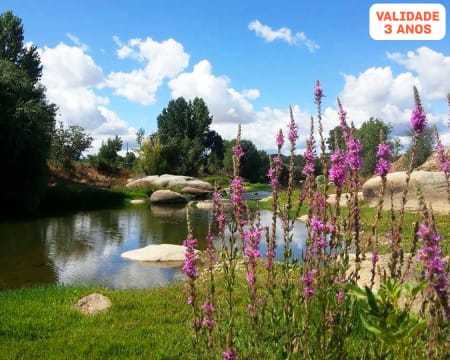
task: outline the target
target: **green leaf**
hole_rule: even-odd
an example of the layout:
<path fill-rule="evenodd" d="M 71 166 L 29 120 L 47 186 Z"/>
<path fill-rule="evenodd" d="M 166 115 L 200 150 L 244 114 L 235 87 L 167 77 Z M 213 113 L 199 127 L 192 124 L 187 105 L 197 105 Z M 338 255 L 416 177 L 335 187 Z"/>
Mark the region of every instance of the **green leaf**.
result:
<path fill-rule="evenodd" d="M 360 318 L 362 322 L 364 327 L 370 332 L 376 335 L 381 335 L 382 333 L 382 331 L 380 329 L 373 325 L 368 323 L 365 318 L 361 315 L 360 314 Z"/>

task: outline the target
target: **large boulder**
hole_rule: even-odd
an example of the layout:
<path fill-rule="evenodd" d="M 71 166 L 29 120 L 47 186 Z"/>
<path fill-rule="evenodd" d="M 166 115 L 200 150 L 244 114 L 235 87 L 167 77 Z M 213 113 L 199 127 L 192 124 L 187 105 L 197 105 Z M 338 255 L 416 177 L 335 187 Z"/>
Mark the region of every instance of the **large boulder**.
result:
<path fill-rule="evenodd" d="M 121 254 L 122 258 L 139 261 L 160 262 L 180 262 L 184 261 L 186 249 L 186 247 L 181 245 L 167 244 L 153 244 L 142 248 L 125 252 Z"/>
<path fill-rule="evenodd" d="M 432 206 L 433 210 L 440 212 L 450 212 L 450 205 L 447 199 L 447 182 L 443 173 L 431 171 L 412 171 L 411 178 L 409 183 L 406 210 L 416 210 L 420 209 L 415 188 L 415 183 L 419 184 L 426 203 Z M 403 191 L 406 187 L 406 172 L 395 172 L 387 174 L 387 179 L 386 190 L 384 196 L 384 209 L 387 210 L 391 208 L 391 190 L 393 193 L 393 205 L 395 209 L 399 209 L 401 205 Z M 365 201 L 371 206 L 376 206 L 378 202 L 378 195 L 382 185 L 380 175 L 368 180 L 363 186 L 363 196 Z"/>
<path fill-rule="evenodd" d="M 184 196 L 174 191 L 168 190 L 158 190 L 154 192 L 153 192 L 150 198 L 151 203 L 158 204 L 182 204 L 187 203 L 187 198 Z"/>
<path fill-rule="evenodd" d="M 178 175 L 165 174 L 160 176 L 156 175 L 151 176 L 147 176 L 143 178 L 131 181 L 125 186 L 131 189 L 142 188 L 152 186 L 156 186 L 160 188 L 175 188 L 180 189 L 188 187 L 202 190 L 207 191 L 213 191 L 213 186 L 207 182 L 202 181 L 193 177 Z"/>
<path fill-rule="evenodd" d="M 191 197 L 200 199 L 201 198 L 205 198 L 211 194 L 211 191 L 189 186 L 188 186 L 181 188 L 181 192 Z"/>

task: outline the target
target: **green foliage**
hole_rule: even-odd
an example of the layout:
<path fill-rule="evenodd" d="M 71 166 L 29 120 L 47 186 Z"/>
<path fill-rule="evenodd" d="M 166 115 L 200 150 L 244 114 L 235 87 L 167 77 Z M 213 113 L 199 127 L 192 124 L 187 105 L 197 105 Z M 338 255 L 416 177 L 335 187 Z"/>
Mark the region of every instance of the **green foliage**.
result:
<path fill-rule="evenodd" d="M 47 165 L 56 109 L 56 105 L 48 103 L 44 89 L 39 83 L 42 68 L 40 64 L 40 60 L 35 46 L 25 47 L 23 43 L 23 27 L 20 19 L 15 17 L 10 11 L 0 15 L 0 153 L 0 159 L 3 175 L 0 183 L 1 189 L 9 189 L 1 193 L 0 199 L 4 204 L 8 204 L 7 213 L 21 213 L 31 211 L 37 207 L 46 189 L 48 172 Z"/>
<path fill-rule="evenodd" d="M 91 165 L 95 167 L 100 173 L 107 174 L 112 174 L 116 173 L 123 159 L 122 159 L 118 153 L 122 148 L 123 143 L 121 138 L 116 135 L 114 139 L 108 138 L 106 142 L 102 142 L 99 152 L 97 156 L 90 156 L 89 159 Z"/>
<path fill-rule="evenodd" d="M 366 176 L 371 175 L 374 171 L 376 163 L 376 157 L 377 147 L 380 142 L 380 133 L 382 133 L 385 139 L 388 139 L 392 129 L 391 125 L 387 124 L 380 119 L 374 118 L 370 118 L 369 121 L 363 122 L 360 128 L 356 132 L 356 136 L 359 140 L 362 146 L 361 159 L 362 160 L 361 175 Z"/>
<path fill-rule="evenodd" d="M 269 167 L 269 158 L 266 151 L 258 150 L 251 140 L 241 139 L 241 145 L 244 155 L 241 159 L 240 165 L 240 176 L 241 176 L 248 181 L 253 183 L 260 182 L 267 182 L 267 174 Z M 236 144 L 236 140 L 224 141 L 225 152 L 224 163 L 224 170 L 230 177 L 233 173 L 232 147 Z"/>
<path fill-rule="evenodd" d="M 377 356 L 383 358 L 395 354 L 395 359 L 405 359 L 411 355 L 414 350 L 421 354 L 425 354 L 426 345 L 425 341 L 420 344 L 416 334 L 425 328 L 426 322 L 411 311 L 412 302 L 416 297 L 427 285 L 426 281 L 421 282 L 416 285 L 399 283 L 392 277 L 381 283 L 378 293 L 374 293 L 371 289 L 367 287 L 363 290 L 355 285 L 351 285 L 349 293 L 353 296 L 363 301 L 364 309 L 360 315 L 363 325 L 370 333 L 374 334 L 376 339 L 380 344 L 375 345 L 374 349 Z"/>
<path fill-rule="evenodd" d="M 182 96 L 180 98 L 170 101 L 167 107 L 163 109 L 157 119 L 158 127 L 158 134 L 161 147 L 161 161 L 162 171 L 176 174 L 195 175 L 208 168 L 215 169 L 220 165 L 220 162 L 223 157 L 223 146 L 221 146 L 221 138 L 217 133 L 209 130 L 212 118 L 204 101 L 200 98 L 196 98 L 192 101 L 187 102 Z"/>
<path fill-rule="evenodd" d="M 435 143 L 435 139 L 434 134 L 432 128 L 426 128 L 423 132 L 417 135 L 416 140 L 416 144 L 414 145 L 414 137 L 416 136 L 413 130 L 408 131 L 408 135 L 411 140 L 410 145 L 407 150 L 404 157 L 404 165 L 409 167 L 410 160 L 412 155 L 413 147 L 414 147 L 414 151 L 413 168 L 417 167 L 424 163 L 432 153 L 434 148 Z"/>
<path fill-rule="evenodd" d="M 153 134 L 147 138 L 148 139 L 143 140 L 139 151 L 138 152 L 139 155 L 136 162 L 135 169 L 139 172 L 141 172 L 147 175 L 159 175 L 163 173 L 164 168 L 162 163 L 161 152 L 161 145 L 158 134 Z"/>
<path fill-rule="evenodd" d="M 72 161 L 80 160 L 82 153 L 90 147 L 93 139 L 82 127 L 75 125 L 69 126 L 69 128 L 65 129 L 62 122 L 60 122 L 59 127 L 55 129 L 52 139 L 52 145 L 50 151 L 50 160 L 56 164 L 65 167 L 70 166 Z"/>

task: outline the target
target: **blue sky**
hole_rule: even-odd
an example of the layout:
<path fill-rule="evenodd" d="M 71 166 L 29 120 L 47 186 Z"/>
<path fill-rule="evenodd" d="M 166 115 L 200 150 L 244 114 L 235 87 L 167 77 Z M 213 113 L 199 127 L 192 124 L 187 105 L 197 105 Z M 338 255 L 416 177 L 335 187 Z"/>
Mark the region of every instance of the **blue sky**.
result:
<path fill-rule="evenodd" d="M 24 22 L 25 42 L 31 42 L 39 48 L 44 70 L 42 81 L 47 88 L 48 97 L 60 107 L 59 119 L 68 124 L 80 124 L 96 138 L 94 152 L 102 141 L 117 134 L 133 147 L 137 129 L 142 127 L 149 133 L 157 129 L 156 118 L 172 97 L 182 96 L 186 98 L 203 97 L 214 117 L 212 127 L 228 140 L 235 135 L 238 122 L 243 125 L 243 137 L 251 140 L 261 149 L 272 150 L 277 129 L 285 127 L 289 120 L 288 107 L 292 106 L 300 131 L 299 148 L 303 147 L 308 131 L 310 115 L 316 115 L 312 96 L 315 80 L 320 79 L 326 96 L 324 100 L 324 124 L 326 132 L 337 124 L 335 99 L 340 97 L 351 121 L 359 125 L 374 115 L 394 125 L 394 135 L 401 136 L 405 134 L 413 101 L 412 85 L 418 86 L 430 122 L 442 131 L 444 144 L 450 145 L 450 135 L 447 129 L 446 93 L 450 92 L 450 35 L 439 41 L 375 41 L 369 37 L 369 10 L 374 1 L 322 1 L 318 2 L 273 0 L 183 1 L 86 0 L 66 1 L 2 0 L 0 11 L 10 10 Z M 428 3 L 411 0 L 407 3 Z"/>

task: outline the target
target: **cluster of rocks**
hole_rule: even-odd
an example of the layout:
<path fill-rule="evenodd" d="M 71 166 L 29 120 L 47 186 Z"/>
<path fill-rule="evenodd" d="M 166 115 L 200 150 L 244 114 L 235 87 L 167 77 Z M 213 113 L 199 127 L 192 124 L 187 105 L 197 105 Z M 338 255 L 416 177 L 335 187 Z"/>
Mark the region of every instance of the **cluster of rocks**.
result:
<path fill-rule="evenodd" d="M 214 189 L 212 185 L 206 182 L 193 177 L 178 175 L 163 174 L 165 175 L 156 175 L 148 176 L 138 179 L 129 181 L 126 187 L 129 189 L 138 189 L 151 187 L 153 186 L 160 189 L 153 192 L 150 198 L 150 202 L 156 204 L 182 204 L 186 203 L 191 199 L 204 199 L 211 195 Z"/>

